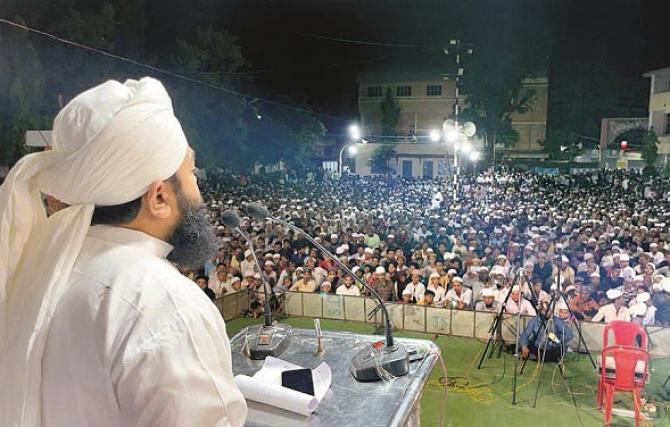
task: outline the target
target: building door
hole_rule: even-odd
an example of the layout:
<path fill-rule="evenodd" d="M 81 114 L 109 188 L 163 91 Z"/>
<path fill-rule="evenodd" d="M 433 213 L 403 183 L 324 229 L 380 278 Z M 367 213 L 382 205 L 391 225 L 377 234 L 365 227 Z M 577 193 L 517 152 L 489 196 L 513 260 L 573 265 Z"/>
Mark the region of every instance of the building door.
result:
<path fill-rule="evenodd" d="M 410 160 L 403 160 L 402 163 L 402 174 L 403 178 L 410 178 L 413 176 L 412 169 L 412 161 Z"/>
<path fill-rule="evenodd" d="M 424 161 L 423 164 L 423 177 L 426 178 L 433 178 L 434 171 L 433 170 L 434 162 L 432 161 Z"/>

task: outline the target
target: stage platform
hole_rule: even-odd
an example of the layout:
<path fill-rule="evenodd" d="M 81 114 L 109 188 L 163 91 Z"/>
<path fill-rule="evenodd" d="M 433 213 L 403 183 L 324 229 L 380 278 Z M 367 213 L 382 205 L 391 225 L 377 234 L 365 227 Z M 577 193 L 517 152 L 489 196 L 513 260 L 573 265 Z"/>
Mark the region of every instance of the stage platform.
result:
<path fill-rule="evenodd" d="M 568 354 L 566 361 L 569 391 L 554 364 L 547 364 L 544 370 L 537 408 L 531 408 L 536 385 L 535 362 L 530 362 L 523 375 L 519 379 L 518 402 L 515 407 L 511 403 L 513 356 L 505 353 L 501 358 L 486 359 L 481 370 L 476 368 L 477 360 L 486 343 L 474 339 L 404 331 L 397 331 L 396 336 L 432 340 L 441 350 L 446 362 L 449 375 L 449 391 L 446 416 L 446 426 L 533 426 L 546 425 L 572 427 L 591 426 L 603 426 L 603 415 L 595 409 L 596 378 L 587 356 L 575 353 Z M 423 426 L 437 426 L 439 417 L 439 412 L 444 392 L 440 383 L 442 372 L 438 364 L 433 370 L 421 399 L 421 420 Z M 670 359 L 652 360 L 651 380 L 647 389 L 648 395 L 660 400 L 670 401 L 670 391 L 661 389 L 662 382 L 670 371 Z M 371 324 L 324 319 L 321 323 L 323 330 L 346 331 L 365 334 L 373 334 L 375 326 Z M 240 319 L 227 321 L 228 335 L 232 336 L 249 324 L 260 323 L 261 319 Z M 659 407 L 653 426 L 670 426 L 670 409 Z M 288 318 L 281 321 L 299 328 L 311 328 L 314 324 L 312 318 Z M 632 419 L 615 417 L 612 425 L 623 426 L 635 425 Z M 626 406 L 627 400 L 622 394 L 622 403 L 616 406 Z"/>

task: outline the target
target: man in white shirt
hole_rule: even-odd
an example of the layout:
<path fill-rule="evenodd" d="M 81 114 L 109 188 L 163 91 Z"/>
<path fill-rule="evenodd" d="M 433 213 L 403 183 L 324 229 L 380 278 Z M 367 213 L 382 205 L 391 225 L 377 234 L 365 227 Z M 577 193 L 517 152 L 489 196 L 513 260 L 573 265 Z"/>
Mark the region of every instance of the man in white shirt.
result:
<path fill-rule="evenodd" d="M 413 271 L 411 277 L 411 282 L 405 286 L 405 290 L 411 291 L 415 302 L 420 301 L 422 299 L 426 289 L 424 284 L 420 280 L 420 273 L 417 271 Z"/>
<path fill-rule="evenodd" d="M 472 291 L 468 288 L 463 286 L 463 279 L 457 276 L 452 279 L 452 288 L 446 294 L 445 299 L 448 303 L 448 307 L 460 309 L 467 309 L 471 308 L 472 302 Z"/>
<path fill-rule="evenodd" d="M 241 261 L 240 266 L 240 271 L 245 278 L 251 272 L 252 274 L 256 272 L 256 268 L 251 251 L 252 250 L 248 249 L 244 252 L 245 259 Z"/>
<path fill-rule="evenodd" d="M 521 290 L 519 286 L 515 285 L 512 289 L 511 293 L 510 298 L 505 306 L 505 309 L 508 314 L 516 314 L 520 312 L 523 315 L 536 316 L 537 313 L 530 302 L 524 298 L 521 294 Z"/>
<path fill-rule="evenodd" d="M 606 293 L 607 298 L 612 302 L 601 307 L 592 319 L 593 322 L 599 322 L 603 320 L 605 323 L 609 323 L 614 320 L 630 321 L 631 319 L 629 310 L 624 303 L 623 292 L 617 288 L 609 289 Z"/>
<path fill-rule="evenodd" d="M 22 309 L 21 316 L 9 311 L 10 327 L 2 332 L 14 336 L 12 349 L 3 341 L 2 366 L 3 389 L 0 401 L 0 425 L 25 427 L 52 426 L 167 426 L 204 425 L 243 426 L 247 411 L 246 404 L 233 379 L 230 346 L 222 316 L 204 293 L 168 262 L 166 258 L 186 267 L 202 266 L 216 248 L 216 239 L 206 214 L 195 176 L 195 157 L 172 111 L 171 101 L 160 82 L 147 78 L 122 84 L 111 80 L 76 97 L 60 112 L 54 123 L 54 150 L 23 159 L 41 172 L 35 188 L 71 205 L 49 218 L 36 221 L 21 266 L 9 276 L 15 292 L 6 307 Z M 25 177 L 10 174 L 10 179 L 0 189 L 0 218 L 9 213 L 3 208 L 12 205 L 25 189 L 17 184 Z M 14 229 L 11 213 L 1 225 L 0 236 Z M 16 205 L 15 212 L 38 218 L 38 213 Z M 36 238 L 42 255 L 37 259 L 29 254 Z M 32 335 L 25 353 L 23 329 Z M 0 259 L 6 257 L 6 246 L 0 237 Z M 58 243 L 57 247 L 39 239 L 41 234 Z M 32 286 L 26 287 L 23 277 L 32 277 Z M 30 299 L 22 298 L 23 289 L 29 292 Z M 20 329 L 13 319 L 19 319 L 24 328 Z M 44 342 L 38 334 L 45 331 Z M 41 305 L 36 311 L 32 303 Z"/>
<path fill-rule="evenodd" d="M 360 292 L 357 286 L 353 286 L 354 280 L 351 276 L 347 274 L 343 279 L 344 283 L 339 285 L 336 290 L 336 294 L 339 295 L 360 296 Z"/>
<path fill-rule="evenodd" d="M 217 298 L 220 297 L 227 292 L 230 286 L 230 277 L 229 279 L 228 274 L 225 270 L 219 269 L 221 270 L 215 270 L 215 276 L 209 278 L 209 282 L 208 286 L 215 294 Z"/>

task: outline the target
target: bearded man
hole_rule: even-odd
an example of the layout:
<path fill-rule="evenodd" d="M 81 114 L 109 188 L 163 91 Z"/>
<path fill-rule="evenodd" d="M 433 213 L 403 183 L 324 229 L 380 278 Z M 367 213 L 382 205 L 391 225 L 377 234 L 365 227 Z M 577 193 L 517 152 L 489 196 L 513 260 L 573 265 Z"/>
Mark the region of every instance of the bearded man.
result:
<path fill-rule="evenodd" d="M 221 314 L 197 285 L 181 275 L 167 259 L 183 267 L 201 267 L 216 251 L 216 240 L 205 211 L 195 175 L 195 156 L 173 112 L 171 100 L 160 81 L 145 77 L 139 81 L 107 82 L 77 96 L 56 117 L 53 128 L 53 151 L 25 155 L 11 171 L 0 190 L 0 377 L 0 425 L 16 427 L 61 426 L 175 426 L 194 425 L 243 426 L 247 405 L 233 381 L 230 346 Z M 49 194 L 68 206 L 48 217 L 40 203 L 40 193 Z"/>

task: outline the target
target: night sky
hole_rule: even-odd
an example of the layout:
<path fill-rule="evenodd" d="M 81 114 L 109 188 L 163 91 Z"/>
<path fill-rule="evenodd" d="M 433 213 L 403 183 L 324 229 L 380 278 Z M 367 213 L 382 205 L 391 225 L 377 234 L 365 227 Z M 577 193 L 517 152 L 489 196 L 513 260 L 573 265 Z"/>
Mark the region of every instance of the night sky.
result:
<path fill-rule="evenodd" d="M 239 37 L 246 55 L 252 63 L 254 70 L 265 71 L 254 76 L 255 89 L 267 93 L 287 93 L 306 96 L 317 110 L 344 117 L 355 117 L 356 95 L 355 76 L 365 64 L 389 57 L 410 58 L 417 53 L 438 51 L 451 38 L 457 37 L 475 44 L 475 52 L 496 47 L 503 40 L 523 51 L 538 69 L 547 68 L 551 79 L 550 127 L 570 127 L 594 137 L 598 136 L 600 116 L 646 115 L 649 80 L 642 78 L 643 71 L 670 66 L 670 1 L 642 0 L 619 1 L 569 0 L 545 1 L 492 0 L 444 1 L 295 1 L 245 0 L 227 3 L 217 11 L 221 24 Z M 363 41 L 420 46 L 416 48 L 379 46 L 331 41 L 308 35 Z M 331 128 L 339 126 L 333 121 Z"/>
<path fill-rule="evenodd" d="M 189 38 L 197 25 L 226 29 L 237 37 L 245 56 L 252 64 L 248 71 L 251 78 L 242 89 L 257 96 L 280 100 L 283 95 L 306 101 L 316 110 L 342 119 L 323 119 L 331 132 L 341 132 L 348 122 L 356 117 L 356 75 L 364 66 L 389 58 L 411 58 L 416 55 L 438 52 L 453 37 L 475 44 L 475 55 L 498 50 L 520 52 L 535 69 L 547 69 L 551 81 L 549 115 L 549 129 L 565 129 L 598 138 L 600 118 L 608 116 L 646 115 L 649 81 L 641 77 L 644 71 L 670 66 L 670 0 L 664 0 L 411 0 L 143 0 L 147 6 L 147 31 L 146 49 L 160 62 L 171 55 L 175 37 Z M 5 0 L 27 14 L 44 0 Z M 80 0 L 82 4 L 96 10 L 102 2 L 95 0 Z M 333 41 L 324 38 L 340 38 L 358 42 Z M 134 52 L 114 52 L 132 57 Z M 366 42 L 393 44 L 387 47 Z"/>

